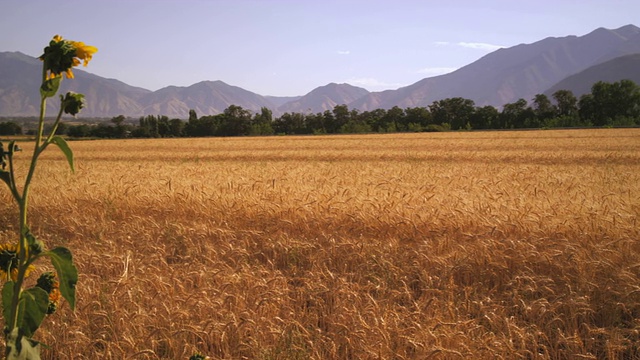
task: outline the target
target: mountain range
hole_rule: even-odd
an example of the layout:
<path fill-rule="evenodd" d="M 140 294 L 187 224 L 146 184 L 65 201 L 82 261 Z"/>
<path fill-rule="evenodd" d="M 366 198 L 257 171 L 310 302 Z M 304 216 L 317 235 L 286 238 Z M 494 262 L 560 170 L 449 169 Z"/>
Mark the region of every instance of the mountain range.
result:
<path fill-rule="evenodd" d="M 564 79 L 545 91 L 545 95 L 550 96 L 556 91 L 566 89 L 571 89 L 575 96 L 579 97 L 584 94 L 590 93 L 592 85 L 599 81 L 609 82 L 610 83 L 626 79 L 631 80 L 640 86 L 640 53 L 637 53 L 618 57 L 600 64 L 591 67 Z"/>
<path fill-rule="evenodd" d="M 537 94 L 544 93 L 548 95 L 559 89 L 572 90 L 576 96 L 589 92 L 591 84 L 600 80 L 609 82 L 628 79 L 640 84 L 640 29 L 632 24 L 615 29 L 599 28 L 583 36 L 550 37 L 533 43 L 499 49 L 451 73 L 423 79 L 411 85 L 394 90 L 375 92 L 347 84 L 330 84 L 316 88 L 304 96 L 294 97 L 263 96 L 220 81 L 203 81 L 187 87 L 170 86 L 154 91 L 128 85 L 118 80 L 105 78 L 74 68 L 75 81 L 63 81 L 62 91 L 74 91 L 86 94 L 87 106 L 82 113 L 83 117 L 111 117 L 121 115 L 136 117 L 147 115 L 165 115 L 178 118 L 187 118 L 190 109 L 194 109 L 199 116 L 219 114 L 232 104 L 258 113 L 263 106 L 271 109 L 276 116 L 286 112 L 322 112 L 342 104 L 361 111 L 398 106 L 402 108 L 424 106 L 445 98 L 460 97 L 473 100 L 477 106 L 491 105 L 499 108 L 521 98 L 529 101 Z M 0 116 L 35 116 L 38 112 L 41 63 L 38 59 L 18 52 L 0 52 Z M 50 101 L 48 111 L 55 111 L 55 102 Z"/>

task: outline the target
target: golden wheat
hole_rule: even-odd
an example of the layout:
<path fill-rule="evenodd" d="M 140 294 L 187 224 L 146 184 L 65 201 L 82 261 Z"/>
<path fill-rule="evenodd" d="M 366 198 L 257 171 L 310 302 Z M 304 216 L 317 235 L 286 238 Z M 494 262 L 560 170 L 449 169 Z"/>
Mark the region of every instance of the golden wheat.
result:
<path fill-rule="evenodd" d="M 638 224 L 640 209 L 640 130 L 601 130 L 289 137 L 86 141 L 71 143 L 76 155 L 76 174 L 70 174 L 61 154 L 52 150 L 42 157 L 32 192 L 33 228 L 49 246 L 64 244 L 72 249 L 79 270 L 78 307 L 73 314 L 65 307 L 46 321 L 38 337 L 52 348 L 44 351 L 45 359 L 185 359 L 197 350 L 216 359 L 574 359 L 627 359 L 640 357 L 640 248 Z M 3 242 L 15 239 L 15 209 L 2 192 Z"/>

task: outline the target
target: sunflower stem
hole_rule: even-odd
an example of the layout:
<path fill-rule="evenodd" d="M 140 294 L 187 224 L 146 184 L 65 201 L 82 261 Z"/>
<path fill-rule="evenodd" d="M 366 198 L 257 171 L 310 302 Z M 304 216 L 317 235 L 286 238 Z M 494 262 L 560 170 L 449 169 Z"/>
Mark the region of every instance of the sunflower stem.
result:
<path fill-rule="evenodd" d="M 6 334 L 11 334 L 13 330 L 17 327 L 18 319 L 18 308 L 22 287 L 27 269 L 29 265 L 29 257 L 27 235 L 29 231 L 28 224 L 28 197 L 31 180 L 35 172 L 38 157 L 46 146 L 41 146 L 44 128 L 44 121 L 46 110 L 46 96 L 41 95 L 40 109 L 38 131 L 36 136 L 32 158 L 29 170 L 23 188 L 22 195 L 17 198 L 20 214 L 20 239 L 18 245 L 18 272 L 16 280 L 13 286 L 14 290 L 11 302 L 10 317 L 7 323 L 7 330 Z M 42 82 L 46 81 L 46 64 L 43 64 Z"/>
<path fill-rule="evenodd" d="M 56 132 L 60 122 L 64 109 L 64 101 L 61 100 L 60 110 L 54 123 L 51 131 L 42 145 L 40 152 L 44 151 L 47 146 L 51 143 L 51 141 L 55 135 Z"/>

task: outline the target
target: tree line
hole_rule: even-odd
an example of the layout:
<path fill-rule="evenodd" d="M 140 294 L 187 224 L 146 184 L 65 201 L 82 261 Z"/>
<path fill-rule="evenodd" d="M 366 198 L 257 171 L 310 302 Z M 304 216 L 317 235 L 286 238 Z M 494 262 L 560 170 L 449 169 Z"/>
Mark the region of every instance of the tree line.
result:
<path fill-rule="evenodd" d="M 190 110 L 188 120 L 170 119 L 166 116 L 151 115 L 139 118 L 138 124 L 129 124 L 123 115 L 112 118 L 110 123 L 71 125 L 62 125 L 57 131 L 70 137 L 123 138 L 196 137 L 223 136 L 359 133 L 415 132 L 484 129 L 509 129 L 577 127 L 640 126 L 640 87 L 630 80 L 622 80 L 614 83 L 598 82 L 591 87 L 591 92 L 578 98 L 570 90 L 558 90 L 550 98 L 544 94 L 536 94 L 529 104 L 524 98 L 505 105 L 501 111 L 492 106 L 476 106 L 474 101 L 458 97 L 439 100 L 426 107 L 379 109 L 361 112 L 343 105 L 336 105 L 332 110 L 316 113 L 285 113 L 275 119 L 270 109 L 264 107 L 256 114 L 239 106 L 231 105 L 220 114 L 197 117 L 195 110 Z M 0 136 L 4 131 L 15 132 L 22 130 L 15 124 L 0 123 Z"/>

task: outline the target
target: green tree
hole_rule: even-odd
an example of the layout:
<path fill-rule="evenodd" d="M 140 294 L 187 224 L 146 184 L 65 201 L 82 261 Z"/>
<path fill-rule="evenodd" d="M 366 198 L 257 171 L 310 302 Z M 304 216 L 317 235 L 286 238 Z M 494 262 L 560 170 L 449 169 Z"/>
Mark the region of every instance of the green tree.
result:
<path fill-rule="evenodd" d="M 124 125 L 124 123 L 126 119 L 124 115 L 118 115 L 120 116 L 112 117 L 111 122 L 115 125 L 114 132 L 113 130 L 114 137 L 121 138 L 122 138 L 126 137 L 127 131 Z"/>
<path fill-rule="evenodd" d="M 194 110 L 190 110 L 188 122 L 185 124 L 183 132 L 184 136 L 192 137 L 209 136 L 213 134 L 208 134 L 209 129 L 203 118 L 198 118 Z"/>
<path fill-rule="evenodd" d="M 307 132 L 307 128 L 305 122 L 305 116 L 300 113 L 286 113 L 275 120 L 274 125 L 274 131 L 279 134 L 303 134 Z"/>
<path fill-rule="evenodd" d="M 91 130 L 90 136 L 98 138 L 118 138 L 115 127 L 107 124 L 105 123 L 100 123 L 96 126 L 94 126 L 90 127 L 90 132 Z"/>
<path fill-rule="evenodd" d="M 252 116 L 250 111 L 236 105 L 230 105 L 222 114 L 218 116 L 220 121 L 220 126 L 216 134 L 220 136 L 238 136 L 247 135 L 250 133 L 251 129 Z"/>
<path fill-rule="evenodd" d="M 76 138 L 82 138 L 91 136 L 91 126 L 87 124 L 82 124 L 78 125 L 72 125 L 68 127 L 67 134 L 68 136 Z"/>
<path fill-rule="evenodd" d="M 432 123 L 432 116 L 427 107 L 409 107 L 404 110 L 405 115 L 403 119 L 404 125 L 409 131 L 421 131 L 425 128 Z"/>
<path fill-rule="evenodd" d="M 139 118 L 139 126 L 131 133 L 135 137 L 151 137 L 155 138 L 160 137 L 158 121 L 158 117 L 153 115 L 144 116 Z"/>
<path fill-rule="evenodd" d="M 591 97 L 584 97 L 581 101 L 581 116 L 586 116 L 595 126 L 614 125 L 629 125 L 635 123 L 640 115 L 640 89 L 632 80 L 622 80 L 618 82 L 610 83 L 599 81 L 592 86 L 591 93 Z"/>
<path fill-rule="evenodd" d="M 273 122 L 272 110 L 262 106 L 260 114 L 256 113 L 253 118 L 251 124 L 250 135 L 273 135 L 274 131 L 272 126 Z"/>
<path fill-rule="evenodd" d="M 587 123 L 591 125 L 603 125 L 604 121 L 601 122 L 602 118 L 599 116 L 599 112 L 597 109 L 593 94 L 589 93 L 581 96 L 578 103 L 579 105 L 579 116 L 582 122 Z"/>
<path fill-rule="evenodd" d="M 469 99 L 465 99 L 460 97 L 437 100 L 429 106 L 434 123 L 438 125 L 449 124 L 452 130 L 456 130 L 461 129 L 466 127 L 467 123 L 470 123 L 473 114 L 475 110 L 475 105 L 473 101 Z"/>
<path fill-rule="evenodd" d="M 499 120 L 500 114 L 498 110 L 492 106 L 489 105 L 485 106 L 476 108 L 473 114 L 470 118 L 469 123 L 472 129 L 492 129 L 500 127 Z"/>
<path fill-rule="evenodd" d="M 534 96 L 533 103 L 533 109 L 534 113 L 540 124 L 543 124 L 550 119 L 556 117 L 558 112 L 556 107 L 552 103 L 550 99 L 544 94 L 538 94 Z"/>
<path fill-rule="evenodd" d="M 397 106 L 395 106 L 385 112 L 381 120 L 386 126 L 384 130 L 386 132 L 394 132 L 406 130 L 401 128 L 404 122 L 405 113 L 403 109 Z"/>
<path fill-rule="evenodd" d="M 551 95 L 556 102 L 558 116 L 577 116 L 578 112 L 578 99 L 574 95 L 572 91 L 568 90 L 558 90 Z"/>
<path fill-rule="evenodd" d="M 169 118 L 167 116 L 163 115 L 158 117 L 158 135 L 161 137 L 170 137 L 171 135 L 171 130 L 169 122 Z"/>
<path fill-rule="evenodd" d="M 198 118 L 195 110 L 194 109 L 190 109 L 189 112 L 189 116 L 188 120 L 190 121 L 194 121 L 198 120 Z"/>
<path fill-rule="evenodd" d="M 211 136 L 221 136 L 221 128 L 223 124 L 224 120 L 224 114 L 219 114 L 215 115 L 204 116 L 200 117 L 196 123 L 198 126 L 196 129 L 197 136 L 202 136 L 206 137 Z"/>
<path fill-rule="evenodd" d="M 174 118 L 169 121 L 169 135 L 172 137 L 180 137 L 184 135 L 185 123 L 180 119 Z"/>
<path fill-rule="evenodd" d="M 350 113 L 349 118 L 345 124 L 341 126 L 339 133 L 368 133 L 372 131 L 371 127 L 364 119 L 360 117 L 360 115 L 356 109 L 352 109 Z"/>
<path fill-rule="evenodd" d="M 66 123 L 60 122 L 58 125 L 58 127 L 56 133 L 60 135 L 66 135 L 68 131 L 69 127 L 70 126 Z"/>
<path fill-rule="evenodd" d="M 336 122 L 335 117 L 333 112 L 329 110 L 325 110 L 322 115 L 323 119 L 322 123 L 323 123 L 327 133 L 335 133 L 337 132 L 339 128 L 336 128 Z"/>
<path fill-rule="evenodd" d="M 324 124 L 325 117 L 321 112 L 316 114 L 309 114 L 305 116 L 305 120 L 307 131 L 307 133 L 314 134 L 326 134 L 327 132 L 326 128 Z"/>
<path fill-rule="evenodd" d="M 361 121 L 369 126 L 373 132 L 382 132 L 386 131 L 386 124 L 384 123 L 384 119 L 386 114 L 386 110 L 382 109 L 375 109 L 375 110 L 363 112 L 357 116 Z"/>
<path fill-rule="evenodd" d="M 124 122 L 126 118 L 125 117 L 124 115 L 118 115 L 120 116 L 113 117 L 111 120 L 111 122 L 117 126 L 121 126 Z"/>
<path fill-rule="evenodd" d="M 611 122 L 611 118 L 615 116 L 617 112 L 615 108 L 619 105 L 614 97 L 614 92 L 613 85 L 607 82 L 599 81 L 592 86 L 591 92 L 593 104 L 592 123 L 597 126 L 602 126 Z"/>
<path fill-rule="evenodd" d="M 591 87 L 591 93 L 593 100 L 594 111 L 592 120 L 594 125 L 598 126 L 607 125 L 616 125 L 620 122 L 629 121 L 626 119 L 633 119 L 632 122 L 640 115 L 640 89 L 632 80 L 621 80 L 621 81 L 610 83 L 599 81 Z"/>
<path fill-rule="evenodd" d="M 8 122 L 4 122 L 0 123 L 0 135 L 17 135 L 22 134 L 22 128 L 16 123 L 12 121 L 6 121 Z"/>
<path fill-rule="evenodd" d="M 351 119 L 351 113 L 346 105 L 342 104 L 343 105 L 338 105 L 334 106 L 333 111 L 333 121 L 327 124 L 328 128 L 328 132 L 333 133 L 337 133 L 341 131 L 344 125 L 348 123 Z"/>
<path fill-rule="evenodd" d="M 537 125 L 532 125 L 535 115 L 532 109 L 527 106 L 527 101 L 524 99 L 520 99 L 513 103 L 505 104 L 500 115 L 501 128 L 505 129 L 514 128 L 519 128 L 534 127 Z"/>

